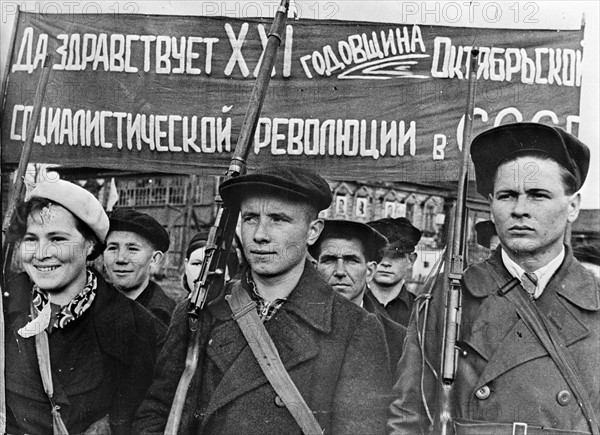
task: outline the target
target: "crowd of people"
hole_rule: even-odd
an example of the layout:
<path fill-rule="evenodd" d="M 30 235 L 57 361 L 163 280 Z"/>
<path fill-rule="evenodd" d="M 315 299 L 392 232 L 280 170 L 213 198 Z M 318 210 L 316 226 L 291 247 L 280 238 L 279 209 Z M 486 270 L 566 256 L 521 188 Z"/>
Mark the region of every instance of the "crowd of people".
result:
<path fill-rule="evenodd" d="M 469 266 L 461 276 L 461 327 L 455 345 L 456 372 L 443 414 L 442 345 L 445 339 L 446 274 L 437 273 L 418 295 L 407 289 L 422 232 L 406 218 L 387 218 L 367 223 L 319 218 L 319 213 L 331 206 L 332 194 L 327 182 L 315 172 L 290 166 L 273 167 L 224 181 L 218 190 L 226 206 L 240 213 L 239 231 L 224 274 L 226 296 L 206 305 L 196 321 L 203 334 L 198 367 L 183 399 L 177 433 L 263 434 L 288 433 L 364 434 L 412 434 L 436 432 L 442 422 L 455 434 L 599 434 L 600 402 L 600 297 L 597 248 L 572 249 L 564 235 L 577 217 L 581 201 L 579 192 L 589 168 L 589 148 L 563 129 L 535 123 L 519 123 L 497 126 L 475 137 L 471 147 L 478 192 L 490 202 L 491 220 L 477 225 L 478 242 L 493 252 L 487 260 Z M 172 416 L 172 406 L 187 364 L 190 339 L 189 299 L 176 304 L 150 276 L 169 248 L 169 234 L 155 218 L 133 210 L 117 209 L 108 216 L 94 195 L 74 183 L 57 180 L 39 183 L 16 209 L 9 231 L 24 270 L 8 278 L 5 290 L 6 420 L 8 434 L 163 434 Z M 209 234 L 202 231 L 189 240 L 181 285 L 187 293 L 194 293 Z M 103 254 L 102 270 L 91 267 L 89 262 Z"/>

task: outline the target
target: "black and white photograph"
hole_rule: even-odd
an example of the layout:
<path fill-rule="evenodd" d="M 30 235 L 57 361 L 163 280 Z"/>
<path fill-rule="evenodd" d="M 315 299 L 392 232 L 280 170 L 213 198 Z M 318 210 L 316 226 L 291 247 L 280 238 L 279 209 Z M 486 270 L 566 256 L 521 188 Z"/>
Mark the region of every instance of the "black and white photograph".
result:
<path fill-rule="evenodd" d="M 75 434 L 287 434 L 600 435 L 600 3 L 596 1 L 212 0 L 1 0 L 0 5 L 0 169 L 2 208 L 2 272 L 0 276 L 0 434 Z"/>

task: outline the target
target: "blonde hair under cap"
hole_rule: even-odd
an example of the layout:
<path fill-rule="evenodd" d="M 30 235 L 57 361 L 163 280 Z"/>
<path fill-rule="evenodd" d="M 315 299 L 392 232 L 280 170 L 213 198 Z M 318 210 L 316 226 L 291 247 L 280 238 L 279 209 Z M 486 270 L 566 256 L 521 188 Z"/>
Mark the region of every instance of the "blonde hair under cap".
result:
<path fill-rule="evenodd" d="M 29 195 L 29 199 L 37 197 L 50 200 L 62 206 L 86 224 L 98 237 L 101 242 L 105 242 L 109 227 L 109 219 L 99 201 L 88 191 L 82 187 L 76 184 L 62 180 L 54 180 L 52 181 L 45 181 L 38 183 Z"/>

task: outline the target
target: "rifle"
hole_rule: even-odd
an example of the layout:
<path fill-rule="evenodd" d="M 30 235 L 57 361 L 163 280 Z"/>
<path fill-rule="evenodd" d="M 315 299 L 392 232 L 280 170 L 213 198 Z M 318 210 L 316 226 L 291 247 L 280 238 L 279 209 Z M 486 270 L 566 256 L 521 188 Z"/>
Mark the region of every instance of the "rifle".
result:
<path fill-rule="evenodd" d="M 445 254 L 445 262 L 443 282 L 446 298 L 445 307 L 444 328 L 442 342 L 442 357 L 437 398 L 437 409 L 432 433 L 445 435 L 450 433 L 449 428 L 452 422 L 452 391 L 455 378 L 458 359 L 458 351 L 456 343 L 460 333 L 462 278 L 465 267 L 466 230 L 468 177 L 470 157 L 470 149 L 474 111 L 475 93 L 479 51 L 474 46 L 471 51 L 467 104 L 463 140 L 463 158 L 461 172 L 458 185 L 457 200 L 453 210 L 447 247 Z"/>
<path fill-rule="evenodd" d="M 17 202 L 23 196 L 24 178 L 29 161 L 35 133 L 39 122 L 42 105 L 52 65 L 52 56 L 48 55 L 45 60 L 44 65 L 38 83 L 34 99 L 32 115 L 27 127 L 26 139 L 21 154 L 15 180 L 12 186 L 6 212 L 4 216 L 2 227 L 2 277 L 0 285 L 0 406 L 0 433 L 6 433 L 6 426 L 5 369 L 5 341 L 3 301 L 4 294 L 2 289 L 6 275 L 12 256 L 12 246 L 8 239 L 7 234 Z"/>
<path fill-rule="evenodd" d="M 215 220 L 210 230 L 205 250 L 205 256 L 191 295 L 187 314 L 190 333 L 184 371 L 179 381 L 164 433 L 170 435 L 177 433 L 181 422 L 183 409 L 188 390 L 198 366 L 202 366 L 202 358 L 204 354 L 209 330 L 207 326 L 199 324 L 200 313 L 208 302 L 209 306 L 224 298 L 224 280 L 227 258 L 234 236 L 240 210 L 224 205 L 218 194 L 216 199 L 217 210 Z M 245 174 L 246 170 L 246 163 L 270 79 L 278 48 L 281 43 L 290 0 L 281 0 L 269 33 L 260 68 L 255 81 L 237 144 L 224 180 L 226 180 Z"/>

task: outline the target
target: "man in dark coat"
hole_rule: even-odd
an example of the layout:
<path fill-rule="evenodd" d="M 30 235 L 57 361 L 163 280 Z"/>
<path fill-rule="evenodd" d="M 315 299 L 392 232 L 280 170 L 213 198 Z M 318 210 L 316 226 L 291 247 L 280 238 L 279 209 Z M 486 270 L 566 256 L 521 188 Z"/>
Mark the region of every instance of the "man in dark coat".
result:
<path fill-rule="evenodd" d="M 343 220 L 326 220 L 323 231 L 316 243 L 309 248 L 309 252 L 317 261 L 317 269 L 327 283 L 342 295 L 357 305 L 372 313 L 376 314 L 384 329 L 390 357 L 391 373 L 394 373 L 402 351 L 402 347 L 406 334 L 406 328 L 390 319 L 382 306 L 376 301 L 372 295 L 366 295 L 367 283 L 371 281 L 387 244 L 387 239 L 377 231 L 365 224 L 358 222 Z"/>
<path fill-rule="evenodd" d="M 421 231 L 414 227 L 408 219 L 402 218 L 384 218 L 367 224 L 385 236 L 389 244 L 383 255 L 382 260 L 378 263 L 376 272 L 368 287 L 367 294 L 382 307 L 392 320 L 407 327 L 416 295 L 409 291 L 406 285 L 406 280 L 412 277 L 413 266 L 417 257 L 415 248 L 421 237 Z"/>
<path fill-rule="evenodd" d="M 141 304 L 156 316 L 164 325 L 168 326 L 176 303 L 167 296 L 161 286 L 151 279 L 151 273 L 161 262 L 169 247 L 169 235 L 162 225 L 149 215 L 128 209 L 117 209 L 110 214 L 110 227 L 104 254 L 104 265 L 108 280 L 118 289 L 131 299 Z"/>
<path fill-rule="evenodd" d="M 325 283 L 307 259 L 307 247 L 316 241 L 323 227 L 318 211 L 329 207 L 332 197 L 328 184 L 319 176 L 309 171 L 286 167 L 274 167 L 262 172 L 233 178 L 220 185 L 220 193 L 227 206 L 240 207 L 242 248 L 249 265 L 240 280 L 228 285 L 227 291 L 244 291 L 257 303 L 256 310 L 273 342 L 289 375 L 325 433 L 350 434 L 384 434 L 390 383 L 389 363 L 383 329 L 377 318 L 339 295 Z M 184 404 L 179 434 L 206 433 L 300 433 L 299 426 L 260 368 L 227 303 L 221 300 L 202 311 L 199 320 L 200 328 L 211 322 L 206 349 L 199 358 L 204 362 L 197 371 Z M 177 386 L 185 365 L 189 329 L 185 301 L 176 308 L 166 342 L 159 357 L 155 379 L 144 402 L 138 411 L 134 431 L 139 434 L 163 434 Z"/>
<path fill-rule="evenodd" d="M 575 137 L 559 128 L 533 123 L 519 123 L 499 126 L 481 134 L 472 142 L 472 157 L 475 167 L 478 192 L 489 199 L 492 216 L 501 244 L 489 259 L 468 268 L 463 277 L 461 329 L 458 339 L 458 366 L 450 403 L 452 414 L 451 428 L 460 434 L 508 434 L 521 433 L 550 434 L 598 432 L 597 422 L 588 422 L 580 406 L 581 400 L 538 337 L 526 317 L 518 314 L 515 295 L 539 312 L 551 336 L 552 346 L 563 350 L 573 361 L 574 371 L 591 406 L 597 416 L 600 405 L 600 293 L 598 282 L 573 256 L 570 247 L 565 245 L 564 234 L 568 224 L 577 218 L 580 201 L 578 191 L 586 178 L 589 162 L 589 149 Z M 441 274 L 427 301 L 430 310 L 412 318 L 399 366 L 395 400 L 391 406 L 390 431 L 395 434 L 428 433 L 436 408 L 436 392 L 438 385 L 434 372 L 439 370 L 445 296 L 441 290 Z M 517 284 L 512 289 L 500 291 L 508 281 Z"/>

